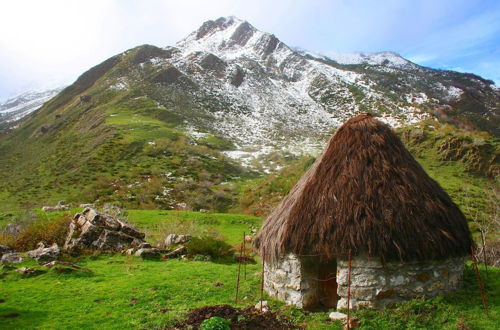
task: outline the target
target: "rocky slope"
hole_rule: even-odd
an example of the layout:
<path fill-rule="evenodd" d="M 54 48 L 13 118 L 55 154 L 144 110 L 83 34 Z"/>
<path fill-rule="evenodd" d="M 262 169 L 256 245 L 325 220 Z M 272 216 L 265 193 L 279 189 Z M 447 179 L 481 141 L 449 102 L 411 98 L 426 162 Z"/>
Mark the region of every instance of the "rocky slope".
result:
<path fill-rule="evenodd" d="M 24 118 L 18 128 L 0 135 L 0 170 L 11 175 L 0 183 L 0 196 L 6 200 L 33 199 L 41 200 L 58 199 L 85 201 L 125 200 L 135 207 L 158 205 L 173 207 L 186 203 L 192 208 L 214 207 L 222 211 L 230 202 L 231 189 L 228 182 L 279 169 L 290 159 L 306 154 L 316 154 L 332 131 L 345 120 L 356 113 L 370 111 L 395 127 L 437 117 L 463 128 L 484 130 L 494 135 L 499 135 L 499 92 L 490 82 L 474 75 L 435 70 L 418 66 L 393 53 L 363 54 L 332 58 L 292 49 L 271 34 L 259 31 L 247 22 L 231 17 L 207 22 L 176 45 L 163 48 L 143 45 L 114 56 L 86 72 L 37 111 Z"/>

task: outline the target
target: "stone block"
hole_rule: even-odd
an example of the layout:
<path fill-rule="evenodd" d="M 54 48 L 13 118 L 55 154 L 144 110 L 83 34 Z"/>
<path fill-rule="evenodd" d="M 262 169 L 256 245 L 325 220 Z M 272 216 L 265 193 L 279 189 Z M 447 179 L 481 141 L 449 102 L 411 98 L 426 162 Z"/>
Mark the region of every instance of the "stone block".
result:
<path fill-rule="evenodd" d="M 405 285 L 409 283 L 410 281 L 410 279 L 406 276 L 400 274 L 398 275 L 394 275 L 389 277 L 389 286 L 393 287 L 398 286 Z"/>

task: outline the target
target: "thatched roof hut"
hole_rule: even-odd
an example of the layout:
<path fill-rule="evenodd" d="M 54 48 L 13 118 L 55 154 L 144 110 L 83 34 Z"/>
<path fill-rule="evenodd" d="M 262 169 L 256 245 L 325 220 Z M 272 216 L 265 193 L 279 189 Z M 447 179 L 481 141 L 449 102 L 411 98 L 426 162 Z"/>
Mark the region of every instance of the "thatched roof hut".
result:
<path fill-rule="evenodd" d="M 318 255 L 323 264 L 336 259 L 346 260 L 350 250 L 353 256 L 362 255 L 371 260 L 378 260 L 383 264 L 387 262 L 410 262 L 433 261 L 465 256 L 470 253 L 473 242 L 464 216 L 457 206 L 435 180 L 431 179 L 405 147 L 394 131 L 387 125 L 368 114 L 362 114 L 350 119 L 333 135 L 324 151 L 267 219 L 253 244 L 263 255 L 266 263 L 272 265 L 289 254 L 304 256 Z"/>
<path fill-rule="evenodd" d="M 269 216 L 255 241 L 255 246 L 261 250 L 266 249 L 266 260 L 275 260 L 281 255 L 292 252 L 298 255 L 307 254 L 318 254 L 327 259 L 344 256 L 351 250 L 354 255 L 360 253 L 384 260 L 433 260 L 466 255 L 471 251 L 472 239 L 464 215 L 437 182 L 428 176 L 391 128 L 368 114 L 361 114 L 347 121 L 331 138 L 325 150 L 294 187 L 289 194 Z"/>

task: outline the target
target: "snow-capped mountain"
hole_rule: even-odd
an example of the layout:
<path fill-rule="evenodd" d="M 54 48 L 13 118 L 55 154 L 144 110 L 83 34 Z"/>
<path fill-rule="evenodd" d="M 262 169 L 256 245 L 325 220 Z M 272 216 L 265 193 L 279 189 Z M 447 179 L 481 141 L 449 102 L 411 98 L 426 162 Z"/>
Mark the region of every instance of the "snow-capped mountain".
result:
<path fill-rule="evenodd" d="M 39 91 L 29 91 L 8 99 L 4 101 L 0 102 L 0 125 L 17 121 L 27 115 L 41 107 L 42 105 L 60 92 L 63 88 L 52 89 Z"/>
<path fill-rule="evenodd" d="M 392 52 L 385 52 L 370 54 L 338 54 L 320 55 L 310 52 L 293 50 L 273 35 L 258 30 L 249 23 L 234 17 L 223 17 L 213 21 L 208 21 L 173 47 L 168 47 L 142 58 L 140 65 L 143 70 L 158 70 L 157 83 L 164 86 L 176 84 L 191 98 L 190 106 L 199 116 L 188 119 L 190 129 L 213 132 L 236 143 L 239 149 L 228 154 L 250 160 L 264 150 L 270 152 L 278 149 L 295 153 L 300 153 L 308 150 L 346 119 L 360 112 L 369 111 L 380 115 L 381 119 L 395 126 L 417 122 L 435 115 L 449 118 L 449 112 L 458 112 L 469 99 L 483 98 L 492 102 L 485 101 L 478 110 L 486 120 L 498 120 L 498 91 L 490 87 L 491 83 L 479 77 L 421 67 Z M 146 94 L 161 105 L 176 103 L 166 95 L 160 97 L 156 94 Z M 129 89 L 133 84 L 129 77 L 123 77 L 119 86 Z M 474 125 L 467 116 L 456 119 L 461 126 Z M 259 149 L 256 153 L 240 151 L 246 149 Z M 171 85 L 163 91 L 171 91 Z M 186 117 L 182 110 L 178 115 Z"/>

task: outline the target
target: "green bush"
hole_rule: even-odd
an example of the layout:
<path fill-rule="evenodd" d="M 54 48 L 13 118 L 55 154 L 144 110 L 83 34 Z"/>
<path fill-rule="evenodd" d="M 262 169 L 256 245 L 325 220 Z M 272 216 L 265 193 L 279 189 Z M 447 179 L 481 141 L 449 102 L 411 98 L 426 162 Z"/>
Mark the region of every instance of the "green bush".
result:
<path fill-rule="evenodd" d="M 71 219 L 71 215 L 64 214 L 51 219 L 40 219 L 29 224 L 17 235 L 0 235 L 0 244 L 8 246 L 18 251 L 26 251 L 35 249 L 39 242 L 44 242 L 47 246 L 56 243 L 62 247 L 65 241 Z"/>
<path fill-rule="evenodd" d="M 209 256 L 212 260 L 221 262 L 222 261 L 230 261 L 234 260 L 234 255 L 235 251 L 230 245 L 222 240 L 209 236 L 204 236 L 200 237 L 193 237 L 190 241 L 185 244 L 188 252 L 188 256 L 194 258 L 194 257 L 199 258 L 200 255 L 205 256 Z"/>
<path fill-rule="evenodd" d="M 202 330 L 229 330 L 230 328 L 229 323 L 230 325 L 229 321 L 220 317 L 215 316 L 205 320 L 201 323 L 200 328 Z"/>

